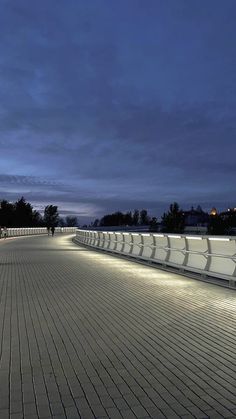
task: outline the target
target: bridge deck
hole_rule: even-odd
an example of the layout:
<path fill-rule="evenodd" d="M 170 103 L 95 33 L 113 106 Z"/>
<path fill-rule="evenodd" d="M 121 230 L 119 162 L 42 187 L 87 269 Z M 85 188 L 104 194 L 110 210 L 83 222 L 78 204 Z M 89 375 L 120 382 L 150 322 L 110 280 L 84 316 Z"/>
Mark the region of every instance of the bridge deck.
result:
<path fill-rule="evenodd" d="M 0 418 L 24 419 L 49 418 L 169 418 L 236 418 L 236 292 L 231 290 L 168 273 L 79 247 L 71 242 L 71 236 L 58 236 L 53 237 L 37 237 L 10 239 L 0 243 Z"/>

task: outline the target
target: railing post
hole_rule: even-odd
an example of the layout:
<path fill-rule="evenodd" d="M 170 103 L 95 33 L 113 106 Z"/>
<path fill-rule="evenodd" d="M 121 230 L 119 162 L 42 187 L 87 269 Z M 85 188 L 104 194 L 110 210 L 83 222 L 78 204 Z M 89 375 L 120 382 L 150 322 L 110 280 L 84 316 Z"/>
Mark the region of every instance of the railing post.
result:
<path fill-rule="evenodd" d="M 170 258 L 171 252 L 171 243 L 169 235 L 168 234 L 166 235 L 167 239 L 167 252 L 165 260 L 165 262 L 168 262 Z"/>
<path fill-rule="evenodd" d="M 209 238 L 206 239 L 207 243 L 207 259 L 206 264 L 204 270 L 208 272 L 209 272 L 211 263 L 211 259 L 212 251 L 211 244 Z"/>
<path fill-rule="evenodd" d="M 140 244 L 140 249 L 139 256 L 141 257 L 143 253 L 144 247 L 144 239 L 142 234 L 140 234 L 141 243 Z"/>
<path fill-rule="evenodd" d="M 151 235 L 153 240 L 152 246 L 153 248 L 152 247 L 152 252 L 150 258 L 153 259 L 154 259 L 155 254 L 156 250 L 156 236 L 155 238 L 153 234 Z"/>
<path fill-rule="evenodd" d="M 183 262 L 183 266 L 187 266 L 189 257 L 189 243 L 187 238 L 185 235 L 184 239 L 185 245 L 185 250 L 184 248 L 185 254 Z"/>

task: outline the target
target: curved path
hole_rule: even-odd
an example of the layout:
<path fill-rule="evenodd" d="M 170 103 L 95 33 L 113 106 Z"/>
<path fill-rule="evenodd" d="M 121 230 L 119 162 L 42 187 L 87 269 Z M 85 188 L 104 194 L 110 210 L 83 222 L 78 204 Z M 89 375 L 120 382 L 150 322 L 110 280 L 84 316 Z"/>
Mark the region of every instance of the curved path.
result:
<path fill-rule="evenodd" d="M 165 272 L 75 245 L 71 242 L 72 235 L 58 236 L 53 237 L 26 237 L 0 241 L 0 418 L 24 419 L 49 418 L 169 418 L 236 418 L 236 291 L 201 282 Z"/>

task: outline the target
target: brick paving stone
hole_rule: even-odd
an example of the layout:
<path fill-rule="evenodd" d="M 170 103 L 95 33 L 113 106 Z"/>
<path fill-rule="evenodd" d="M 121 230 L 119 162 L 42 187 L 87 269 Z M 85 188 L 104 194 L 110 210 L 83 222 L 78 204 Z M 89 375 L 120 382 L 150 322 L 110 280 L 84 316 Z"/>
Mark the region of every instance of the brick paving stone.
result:
<path fill-rule="evenodd" d="M 130 409 L 125 409 L 127 410 L 122 410 L 121 412 L 121 416 L 125 419 L 135 419 L 137 418 L 133 411 Z"/>
<path fill-rule="evenodd" d="M 21 399 L 20 401 L 16 400 L 18 401 L 11 401 L 10 404 L 10 410 L 11 414 L 14 413 L 19 413 L 23 412 L 23 407 Z"/>
<path fill-rule="evenodd" d="M 85 409 L 89 408 L 89 404 L 87 399 L 84 397 L 80 398 L 76 398 L 75 401 L 77 407 L 85 408 Z"/>
<path fill-rule="evenodd" d="M 100 400 L 98 396 L 95 391 L 94 392 L 90 392 L 86 393 L 86 396 L 88 401 L 91 406 L 95 405 L 99 405 L 100 404 Z"/>
<path fill-rule="evenodd" d="M 115 399 L 113 400 L 109 395 L 104 395 L 106 396 L 101 396 L 100 398 L 102 406 L 106 409 L 107 408 L 111 407 L 115 407 L 116 405 L 114 400 L 118 400 L 120 399 Z"/>
<path fill-rule="evenodd" d="M 96 405 L 91 405 L 91 408 L 95 416 L 95 417 L 106 416 L 106 411 L 104 407 L 100 404 Z"/>
<path fill-rule="evenodd" d="M 11 413 L 10 415 L 10 419 L 23 419 L 23 412 L 20 413 L 20 412 L 16 413 Z"/>
<path fill-rule="evenodd" d="M 122 416 L 119 410 L 115 408 L 108 408 L 106 409 L 108 417 L 112 419 L 121 419 L 122 417 Z"/>
<path fill-rule="evenodd" d="M 114 399 L 115 404 L 118 409 L 121 410 L 129 409 L 129 407 L 127 403 L 124 399 L 125 398 L 118 398 Z"/>
<path fill-rule="evenodd" d="M 163 419 L 167 417 L 162 413 L 162 411 L 155 406 L 156 407 L 150 406 L 152 407 L 146 407 L 146 409 L 149 414 L 151 418 L 154 418 Z"/>
<path fill-rule="evenodd" d="M 132 392 L 132 391 L 128 385 L 124 383 L 120 384 L 118 384 L 117 387 L 121 394 L 122 395 L 127 394 L 131 394 Z"/>
<path fill-rule="evenodd" d="M 222 416 L 216 411 L 212 409 L 213 410 L 209 410 L 205 413 L 208 415 L 208 418 L 213 419 L 222 419 Z"/>
<path fill-rule="evenodd" d="M 129 406 L 130 407 L 132 408 L 134 406 L 138 406 L 140 403 L 137 397 L 136 397 L 132 394 L 124 394 L 124 396 L 123 397 Z"/>
<path fill-rule="evenodd" d="M 122 397 L 122 393 L 120 391 L 116 386 L 111 386 L 113 387 L 107 387 L 108 394 L 113 398 L 118 398 Z"/>
<path fill-rule="evenodd" d="M 53 238 L 46 236 L 26 237 L 0 242 L 0 419 L 60 419 L 83 418 L 168 418 L 236 418 L 236 338 L 235 333 L 236 311 L 236 291 L 162 271 L 73 244 L 69 235 L 57 235 Z"/>
<path fill-rule="evenodd" d="M 108 396 L 108 392 L 105 386 L 103 385 L 98 385 L 100 386 L 95 386 L 95 390 L 99 397 L 101 398 L 103 396 Z"/>
<path fill-rule="evenodd" d="M 35 403 L 26 403 L 28 404 L 24 404 L 24 416 L 37 415 L 37 407 Z M 48 413 L 48 410 L 47 411 Z"/>
<path fill-rule="evenodd" d="M 64 415 L 65 411 L 64 412 L 64 408 L 61 403 L 57 402 L 59 403 L 51 403 L 50 406 L 53 417 L 54 416 L 60 415 Z"/>
<path fill-rule="evenodd" d="M 156 406 L 150 398 L 146 396 L 142 397 L 139 397 L 140 404 L 145 408 L 145 409 L 149 407 L 154 407 L 152 408 L 156 407 Z"/>
<path fill-rule="evenodd" d="M 0 410 L 3 410 L 8 409 L 9 403 L 9 397 L 1 397 L 0 402 Z"/>
<path fill-rule="evenodd" d="M 138 406 L 133 406 L 132 409 L 137 418 L 141 418 L 147 415 L 147 410 L 141 405 L 136 405 Z"/>
<path fill-rule="evenodd" d="M 61 399 L 64 407 L 74 407 L 75 403 L 73 396 L 70 394 L 65 392 L 65 394 L 62 389 L 61 392 Z M 67 391 L 67 390 L 68 389 L 64 390 Z"/>
<path fill-rule="evenodd" d="M 9 410 L 7 409 L 0 409 L 0 418 L 3 419 L 9 419 Z"/>
<path fill-rule="evenodd" d="M 80 416 L 77 409 L 76 408 L 72 406 L 72 407 L 65 408 L 65 412 L 66 416 L 67 419 L 79 419 L 80 417 Z"/>
<path fill-rule="evenodd" d="M 201 418 L 205 415 L 204 414 L 197 406 L 192 406 L 194 407 L 188 407 L 188 410 L 197 418 Z"/>
<path fill-rule="evenodd" d="M 93 413 L 91 409 L 87 408 L 89 409 L 79 409 L 79 411 L 81 418 L 86 419 L 93 419 L 95 418 Z"/>
<path fill-rule="evenodd" d="M 172 404 L 171 407 L 174 411 L 176 413 L 180 416 L 187 414 L 189 414 L 188 410 L 183 406 L 179 403 L 174 403 L 176 404 Z"/>
<path fill-rule="evenodd" d="M 45 405 L 43 404 L 38 404 L 37 407 L 38 414 L 39 418 L 51 417 L 49 416 L 51 416 L 51 412 L 49 407 L 46 403 Z"/>

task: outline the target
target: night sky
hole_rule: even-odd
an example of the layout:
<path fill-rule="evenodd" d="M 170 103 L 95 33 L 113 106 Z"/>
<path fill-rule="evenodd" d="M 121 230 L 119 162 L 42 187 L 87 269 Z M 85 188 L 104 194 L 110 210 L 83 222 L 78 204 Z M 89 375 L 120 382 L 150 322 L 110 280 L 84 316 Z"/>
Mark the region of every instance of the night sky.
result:
<path fill-rule="evenodd" d="M 60 214 L 75 214 L 81 222 L 97 218 L 111 212 L 146 208 L 151 215 L 160 217 L 173 201 L 177 201 L 184 210 L 199 204 L 207 211 L 213 206 L 223 209 L 236 204 L 236 0 L 229 0 L 0 0 L 1 9 L 0 20 L 0 199 L 15 201 L 23 195 L 38 210 L 49 204 L 59 205 Z"/>

